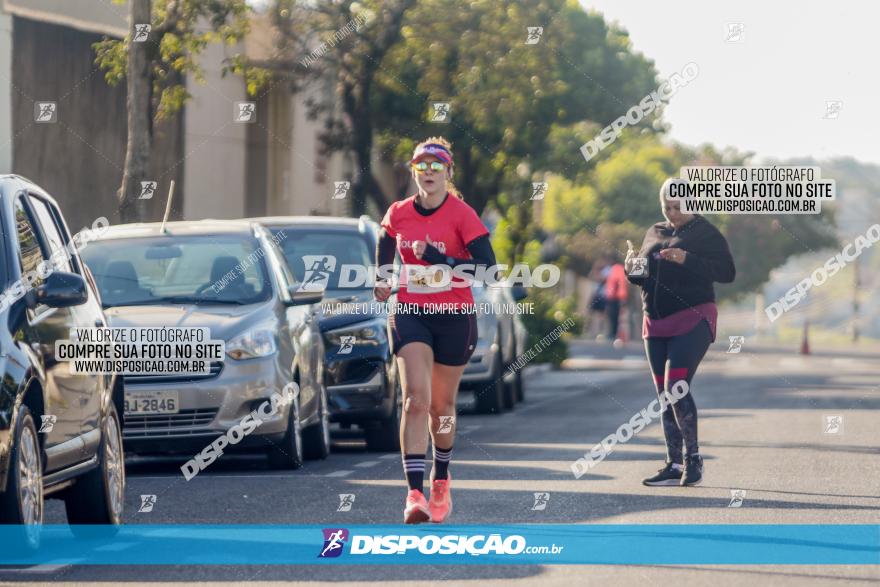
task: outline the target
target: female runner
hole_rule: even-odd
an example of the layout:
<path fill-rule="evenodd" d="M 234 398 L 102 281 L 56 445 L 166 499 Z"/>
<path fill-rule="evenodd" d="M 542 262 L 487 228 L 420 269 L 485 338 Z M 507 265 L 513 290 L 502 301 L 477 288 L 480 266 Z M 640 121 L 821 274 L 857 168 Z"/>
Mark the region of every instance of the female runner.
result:
<path fill-rule="evenodd" d="M 403 264 L 396 306 L 389 313 L 389 337 L 401 379 L 404 407 L 401 425 L 401 450 L 405 475 L 409 490 L 405 502 L 404 523 L 443 522 L 452 510 L 449 468 L 455 433 L 456 398 L 461 375 L 475 348 L 477 331 L 473 297 L 467 281 L 456 277 L 438 280 L 436 272 L 425 269 L 432 265 L 458 267 L 457 273 L 474 276 L 474 268 L 495 266 L 495 259 L 487 228 L 453 185 L 453 157 L 450 143 L 441 137 L 432 137 L 417 145 L 410 161 L 412 177 L 418 188 L 418 193 L 391 205 L 384 217 L 376 254 L 377 268 L 388 266 L 394 261 L 395 248 L 399 253 Z M 430 430 L 433 447 L 430 502 L 426 501 L 423 490 L 428 434 Z M 373 293 L 378 301 L 386 301 L 391 293 L 388 282 L 378 281 Z"/>

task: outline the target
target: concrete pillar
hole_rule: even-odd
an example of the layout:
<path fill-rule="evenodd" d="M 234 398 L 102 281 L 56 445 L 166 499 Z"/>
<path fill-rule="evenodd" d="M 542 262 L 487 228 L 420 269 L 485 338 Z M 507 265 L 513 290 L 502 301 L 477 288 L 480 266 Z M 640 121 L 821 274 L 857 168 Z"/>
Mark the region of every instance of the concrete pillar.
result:
<path fill-rule="evenodd" d="M 2 6 L 0 6 L 0 174 L 12 172 L 13 160 L 12 121 L 12 16 L 2 11 Z"/>

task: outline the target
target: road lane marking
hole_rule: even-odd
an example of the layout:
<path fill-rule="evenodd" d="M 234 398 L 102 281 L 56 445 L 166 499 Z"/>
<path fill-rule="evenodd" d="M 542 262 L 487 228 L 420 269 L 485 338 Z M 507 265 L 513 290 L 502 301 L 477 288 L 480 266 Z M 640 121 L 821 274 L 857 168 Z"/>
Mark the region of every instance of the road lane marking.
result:
<path fill-rule="evenodd" d="M 364 468 L 373 466 L 382 463 L 379 461 L 365 461 L 358 463 L 354 464 L 355 467 Z"/>
<path fill-rule="evenodd" d="M 355 471 L 347 470 L 339 470 L 323 475 L 326 477 L 343 477 L 351 474 Z"/>

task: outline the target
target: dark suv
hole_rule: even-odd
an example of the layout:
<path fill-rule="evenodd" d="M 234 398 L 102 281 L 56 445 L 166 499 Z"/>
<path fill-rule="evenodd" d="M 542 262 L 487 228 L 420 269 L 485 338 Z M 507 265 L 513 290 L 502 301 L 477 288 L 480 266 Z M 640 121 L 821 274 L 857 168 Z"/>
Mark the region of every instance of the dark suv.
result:
<path fill-rule="evenodd" d="M 379 226 L 368 218 L 300 217 L 270 217 L 253 219 L 265 226 L 278 237 L 280 248 L 297 279 L 304 280 L 321 273 L 314 268 L 322 266 L 325 291 L 320 326 L 324 341 L 325 384 L 329 395 L 331 420 L 346 428 L 356 425 L 363 429 L 368 451 L 399 451 L 399 427 L 401 412 L 401 394 L 397 373 L 387 338 L 387 314 L 381 304 L 373 303 L 372 286 L 361 283 L 346 285 L 356 281 L 353 275 L 343 276 L 341 272 L 343 266 L 362 268 L 366 271 L 373 266 Z"/>
<path fill-rule="evenodd" d="M 43 521 L 44 497 L 52 496 L 64 499 L 70 524 L 120 524 L 123 511 L 125 476 L 120 417 L 124 392 L 122 379 L 112 374 L 71 374 L 68 363 L 55 360 L 55 341 L 69 339 L 71 327 L 102 327 L 106 322 L 93 281 L 72 244 L 70 233 L 54 200 L 32 182 L 14 175 L 0 175 L 0 230 L 3 248 L 0 265 L 4 301 L 0 305 L 0 372 L 3 382 L 0 391 L 0 518 L 4 523 L 22 525 L 27 542 L 38 542 L 38 525 Z M 50 272 L 45 262 L 51 258 L 55 269 Z"/>

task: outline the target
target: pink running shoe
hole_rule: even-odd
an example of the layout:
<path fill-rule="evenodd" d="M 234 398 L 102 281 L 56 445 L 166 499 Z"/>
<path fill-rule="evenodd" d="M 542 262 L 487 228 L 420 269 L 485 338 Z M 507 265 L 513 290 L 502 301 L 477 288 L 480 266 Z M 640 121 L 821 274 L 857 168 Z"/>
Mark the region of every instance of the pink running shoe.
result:
<path fill-rule="evenodd" d="M 432 488 L 430 494 L 429 508 L 431 513 L 431 521 L 435 523 L 441 523 L 445 521 L 452 512 L 452 502 L 450 489 L 451 475 L 446 479 L 432 480 Z"/>
<path fill-rule="evenodd" d="M 404 524 L 415 524 L 429 521 L 431 517 L 427 502 L 423 493 L 417 489 L 413 489 L 408 492 L 406 500 L 404 512 Z"/>

